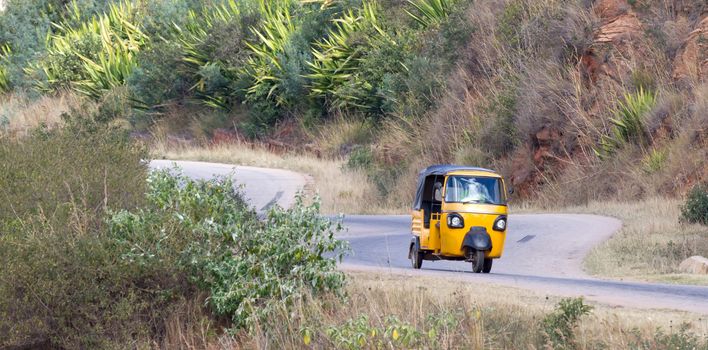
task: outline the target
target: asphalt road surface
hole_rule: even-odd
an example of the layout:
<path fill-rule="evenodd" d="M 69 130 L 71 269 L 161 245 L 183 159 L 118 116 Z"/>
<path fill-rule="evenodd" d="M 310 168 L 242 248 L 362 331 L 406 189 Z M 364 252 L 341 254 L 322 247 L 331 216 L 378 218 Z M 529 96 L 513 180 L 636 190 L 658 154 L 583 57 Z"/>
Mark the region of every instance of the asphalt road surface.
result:
<path fill-rule="evenodd" d="M 347 216 L 344 221 L 346 229 L 339 237 L 349 241 L 353 251 L 343 262 L 342 268 L 349 270 L 379 271 L 406 275 L 412 278 L 423 275 L 449 278 L 465 283 L 483 283 L 529 289 L 542 294 L 569 296 L 583 296 L 588 299 L 612 305 L 643 308 L 672 309 L 708 314 L 708 287 L 619 281 L 594 278 L 582 272 L 582 259 L 592 247 L 607 239 L 621 227 L 621 222 L 615 219 L 593 215 L 553 214 L 515 215 L 511 213 L 504 251 L 501 259 L 495 260 L 491 274 L 473 274 L 469 263 L 454 261 L 424 261 L 422 270 L 412 270 L 407 255 L 410 238 L 410 216 Z M 186 175 L 196 178 L 206 178 L 234 174 L 237 183 L 243 185 L 245 193 L 258 211 L 276 203 L 286 207 L 292 204 L 295 193 L 305 185 L 305 177 L 289 171 L 209 163 L 191 162 L 152 161 L 151 167 L 167 167 L 178 164 Z"/>

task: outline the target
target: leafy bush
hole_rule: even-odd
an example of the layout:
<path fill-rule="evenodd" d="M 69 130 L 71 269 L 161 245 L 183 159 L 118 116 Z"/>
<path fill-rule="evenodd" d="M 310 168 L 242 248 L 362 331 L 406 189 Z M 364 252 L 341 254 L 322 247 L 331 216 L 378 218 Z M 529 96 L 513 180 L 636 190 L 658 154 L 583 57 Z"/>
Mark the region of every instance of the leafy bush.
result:
<path fill-rule="evenodd" d="M 556 348 L 564 349 L 567 348 L 574 348 L 574 331 L 581 316 L 591 313 L 592 307 L 583 303 L 583 298 L 567 298 L 560 301 L 553 313 L 546 316 L 542 322 L 542 329 L 543 333 L 547 338 L 548 342 Z"/>
<path fill-rule="evenodd" d="M 41 214 L 49 219 L 55 217 L 59 220 L 66 220 L 73 210 L 82 210 L 95 216 L 107 209 L 131 208 L 142 202 L 141 198 L 144 191 L 146 166 L 140 162 L 148 156 L 146 150 L 133 144 L 125 131 L 86 119 L 65 116 L 66 128 L 54 130 L 38 129 L 29 137 L 19 140 L 13 140 L 0 136 L 0 222 Z"/>
<path fill-rule="evenodd" d="M 0 332 L 10 335 L 0 345 L 27 344 L 36 338 L 66 348 L 105 348 L 160 338 L 165 331 L 167 317 L 176 307 L 206 291 L 210 293 L 209 303 L 215 314 L 230 317 L 235 327 L 245 327 L 277 310 L 287 309 L 302 291 L 315 295 L 320 292 L 340 293 L 345 276 L 335 268 L 335 262 L 345 251 L 345 245 L 336 239 L 330 222 L 320 216 L 318 202 L 306 207 L 300 197 L 292 209 L 273 208 L 262 223 L 234 187 L 230 178 L 198 182 L 163 169 L 148 176 L 145 203 L 137 209 L 129 210 L 143 200 L 121 206 L 108 206 L 106 210 L 92 211 L 72 203 L 92 202 L 91 192 L 108 190 L 103 183 L 88 183 L 68 204 L 72 210 L 60 220 L 47 220 L 44 210 L 29 215 L 3 218 L 4 233 L 0 238 L 0 261 L 4 267 L 0 273 Z M 125 183 L 110 184 L 110 191 L 133 189 Z M 120 163 L 114 173 L 124 175 L 123 168 L 131 165 Z M 96 178 L 105 176 L 101 167 L 95 166 Z M 92 155 L 106 150 L 93 144 Z M 52 173 L 58 169 L 50 168 L 44 173 Z M 89 226 L 85 222 L 99 222 Z"/>
<path fill-rule="evenodd" d="M 254 320 L 261 319 L 278 307 L 285 307 L 305 289 L 313 293 L 324 292 L 339 292 L 344 282 L 344 275 L 335 269 L 335 262 L 345 251 L 344 243 L 335 239 L 330 220 L 320 217 L 318 202 L 306 207 L 299 196 L 293 208 L 287 210 L 276 208 L 269 211 L 264 222 L 260 222 L 234 190 L 234 185 L 229 178 L 212 181 L 194 181 L 180 175 L 172 175 L 166 171 L 156 171 L 149 178 L 148 208 L 132 212 L 123 211 L 113 215 L 109 222 L 111 235 L 117 239 L 126 258 L 140 266 L 168 263 L 188 272 L 189 280 L 210 292 L 209 303 L 217 314 L 230 317 L 236 327 L 250 326 Z"/>
<path fill-rule="evenodd" d="M 704 225 L 708 225 L 708 185 L 695 185 L 689 193 L 685 203 L 681 207 L 681 220 L 690 223 L 698 223 Z"/>
<path fill-rule="evenodd" d="M 110 339 L 127 341 L 131 337 L 140 337 L 148 327 L 132 325 L 141 320 L 146 322 L 155 314 L 150 311 L 162 307 L 161 303 L 145 304 L 143 296 L 152 292 L 140 288 L 138 279 L 130 280 L 113 246 L 105 241 L 100 233 L 105 227 L 103 213 L 107 210 L 127 209 L 142 205 L 147 171 L 141 160 L 147 156 L 143 149 L 132 144 L 127 133 L 87 120 L 66 119 L 67 128 L 49 131 L 42 129 L 21 140 L 0 139 L 0 265 L 0 335 L 0 347 L 15 344 L 32 344 L 36 341 L 51 341 L 66 348 L 106 347 Z"/>

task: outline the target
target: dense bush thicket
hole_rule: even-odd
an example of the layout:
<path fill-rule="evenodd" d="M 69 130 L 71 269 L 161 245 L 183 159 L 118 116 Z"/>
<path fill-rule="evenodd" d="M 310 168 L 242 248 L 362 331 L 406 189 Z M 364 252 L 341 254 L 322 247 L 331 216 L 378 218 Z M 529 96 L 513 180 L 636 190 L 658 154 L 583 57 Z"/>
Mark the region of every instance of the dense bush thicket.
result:
<path fill-rule="evenodd" d="M 344 282 L 343 274 L 335 270 L 335 261 L 346 249 L 335 237 L 330 221 L 320 217 L 317 203 L 306 207 L 300 199 L 289 211 L 274 207 L 261 222 L 229 180 L 197 181 L 166 171 L 147 173 L 143 149 L 135 146 L 126 135 L 110 127 L 87 120 L 69 121 L 67 127 L 51 131 L 41 130 L 19 141 L 0 140 L 2 215 L 0 219 L 0 300 L 0 346 L 52 344 L 63 348 L 122 348 L 129 344 L 146 344 L 164 337 L 171 315 L 196 299 L 198 304 L 208 303 L 204 314 L 225 320 L 226 327 L 249 327 L 275 310 L 285 311 L 301 293 L 340 292 Z"/>
<path fill-rule="evenodd" d="M 333 114 L 345 113 L 377 118 L 400 110 L 419 115 L 432 105 L 431 95 L 442 85 L 437 77 L 451 68 L 461 43 L 467 40 L 472 30 L 460 16 L 464 1 L 416 1 L 409 3 L 378 2 L 374 0 L 314 1 L 217 0 L 205 1 L 183 0 L 117 0 L 113 1 L 73 0 L 67 3 L 44 0 L 30 3 L 10 1 L 0 23 L 0 44 L 7 48 L 0 64 L 0 83 L 6 90 L 31 87 L 46 93 L 69 87 L 96 100 L 118 86 L 128 86 L 128 94 L 133 103 L 135 118 L 160 112 L 164 106 L 172 103 L 197 102 L 217 109 L 246 109 L 250 117 L 241 121 L 243 130 L 253 136 L 262 135 L 279 119 L 294 114 L 316 119 Z M 28 29 L 18 36 L 15 28 Z M 437 2 L 444 6 L 428 7 Z"/>

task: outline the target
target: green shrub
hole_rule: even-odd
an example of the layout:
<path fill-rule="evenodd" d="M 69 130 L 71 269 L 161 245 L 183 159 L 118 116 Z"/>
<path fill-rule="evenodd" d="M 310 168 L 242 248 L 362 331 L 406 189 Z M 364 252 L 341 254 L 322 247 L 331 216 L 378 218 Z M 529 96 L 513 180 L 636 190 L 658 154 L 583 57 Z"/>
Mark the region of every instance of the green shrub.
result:
<path fill-rule="evenodd" d="M 103 238 L 105 210 L 129 209 L 143 204 L 147 167 L 142 161 L 147 155 L 143 149 L 132 144 L 127 133 L 89 120 L 66 119 L 67 128 L 49 131 L 42 129 L 21 140 L 0 138 L 0 263 L 3 267 L 0 272 L 0 347 L 46 341 L 68 348 L 107 347 L 112 339 L 120 342 L 144 335 L 147 327 L 134 324 L 148 321 L 163 304 L 144 302 L 144 295 L 153 292 L 141 289 L 138 279 L 131 280 L 112 245 Z"/>
<path fill-rule="evenodd" d="M 314 294 L 321 292 L 340 292 L 344 282 L 344 274 L 336 270 L 335 261 L 345 253 L 345 244 L 335 239 L 334 234 L 340 227 L 333 229 L 329 220 L 319 216 L 319 202 L 306 207 L 299 196 L 292 209 L 273 208 L 268 212 L 264 222 L 258 221 L 254 213 L 234 190 L 234 183 L 228 178 L 211 181 L 195 181 L 180 175 L 173 175 L 166 171 L 156 171 L 149 177 L 148 208 L 132 212 L 124 211 L 115 213 L 109 221 L 111 236 L 116 239 L 125 259 L 142 267 L 157 265 L 173 266 L 187 274 L 189 281 L 210 292 L 209 303 L 216 314 L 229 317 L 235 327 L 247 327 L 269 315 L 278 308 L 286 307 L 305 289 Z"/>
<path fill-rule="evenodd" d="M 574 337 L 574 331 L 580 318 L 590 313 L 592 309 L 592 307 L 583 303 L 583 298 L 567 298 L 560 301 L 553 312 L 545 317 L 542 322 L 542 331 L 548 342 L 557 349 L 571 349 L 575 347 Z"/>
<path fill-rule="evenodd" d="M 346 166 L 351 169 L 368 170 L 372 167 L 374 159 L 370 147 L 356 147 L 350 154 Z"/>
<path fill-rule="evenodd" d="M 628 344 L 628 348 L 640 350 L 687 350 L 708 349 L 708 343 L 704 338 L 702 342 L 697 335 L 691 332 L 689 324 L 684 323 L 679 326 L 677 333 L 673 331 L 667 334 L 661 329 L 656 330 L 652 338 L 642 337 L 641 333 L 637 330 L 633 332 L 636 338 Z"/>
<path fill-rule="evenodd" d="M 681 221 L 692 223 L 698 223 L 704 225 L 708 225 L 708 185 L 704 184 L 702 185 L 695 185 L 689 193 L 684 204 L 681 207 Z"/>
<path fill-rule="evenodd" d="M 86 119 L 72 118 L 67 116 L 64 121 L 69 125 L 65 128 L 53 130 L 39 129 L 30 136 L 19 141 L 0 136 L 0 222 L 40 214 L 48 218 L 55 217 L 63 221 L 76 207 L 95 216 L 107 209 L 131 208 L 142 202 L 147 167 L 140 161 L 148 156 L 146 150 L 132 143 L 127 132 Z"/>

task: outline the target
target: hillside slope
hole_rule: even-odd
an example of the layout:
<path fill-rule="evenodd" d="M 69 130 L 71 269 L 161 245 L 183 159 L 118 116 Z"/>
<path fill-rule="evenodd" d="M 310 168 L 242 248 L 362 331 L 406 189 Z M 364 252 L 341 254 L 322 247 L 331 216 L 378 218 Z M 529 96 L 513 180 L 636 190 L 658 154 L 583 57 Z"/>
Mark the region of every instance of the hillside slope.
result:
<path fill-rule="evenodd" d="M 3 99 L 0 125 L 12 135 L 27 125 L 39 124 L 30 115 L 50 124 L 64 111 L 110 122 L 121 121 L 138 136 L 179 145 L 256 140 L 278 151 L 308 152 L 319 157 L 345 158 L 348 168 L 366 173 L 388 205 L 403 207 L 408 203 L 416 171 L 431 163 L 462 163 L 497 168 L 509 178 L 518 196 L 549 205 L 577 204 L 600 199 L 636 199 L 652 195 L 675 196 L 708 179 L 708 6 L 703 0 L 590 0 L 401 1 L 345 0 L 336 1 L 256 0 L 63 1 L 43 0 L 31 3 L 9 0 L 0 22 L 0 89 L 10 96 Z M 50 103 L 51 96 L 58 96 L 60 103 Z"/>

